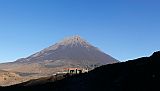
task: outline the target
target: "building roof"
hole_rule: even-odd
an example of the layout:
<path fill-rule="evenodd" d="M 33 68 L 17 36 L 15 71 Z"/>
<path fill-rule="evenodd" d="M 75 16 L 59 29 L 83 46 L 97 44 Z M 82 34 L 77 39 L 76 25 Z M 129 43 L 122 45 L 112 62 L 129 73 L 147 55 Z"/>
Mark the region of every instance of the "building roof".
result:
<path fill-rule="evenodd" d="M 81 68 L 64 68 L 64 70 L 84 70 Z"/>

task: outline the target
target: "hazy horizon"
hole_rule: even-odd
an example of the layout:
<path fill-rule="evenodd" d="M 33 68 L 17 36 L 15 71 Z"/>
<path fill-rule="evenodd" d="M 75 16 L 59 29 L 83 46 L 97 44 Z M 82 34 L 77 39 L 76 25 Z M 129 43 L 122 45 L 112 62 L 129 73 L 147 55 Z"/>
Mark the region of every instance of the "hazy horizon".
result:
<path fill-rule="evenodd" d="M 160 5 L 159 7 L 160 1 L 153 0 L 141 1 L 136 0 L 132 1 L 122 1 L 116 0 L 112 1 L 102 0 L 67 0 L 58 1 L 46 0 L 22 0 L 24 1 L 16 0 L 6 0 L 0 1 L 0 12 L 1 10 L 0 19 L 0 39 L 1 43 L 0 52 L 0 63 L 7 62 L 11 62 L 17 59 L 29 56 L 30 55 L 54 44 L 62 39 L 66 37 L 75 35 L 79 35 L 93 45 L 97 47 L 102 51 L 121 61 L 125 61 L 129 59 L 133 59 L 144 56 L 149 56 L 155 51 L 160 50 L 160 41 L 159 43 L 160 35 L 160 11 L 159 13 Z"/>

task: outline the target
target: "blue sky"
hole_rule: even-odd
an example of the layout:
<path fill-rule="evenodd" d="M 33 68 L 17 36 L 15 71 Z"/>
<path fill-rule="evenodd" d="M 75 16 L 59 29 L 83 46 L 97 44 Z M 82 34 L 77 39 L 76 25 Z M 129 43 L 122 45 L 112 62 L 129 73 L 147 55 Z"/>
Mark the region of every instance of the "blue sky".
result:
<path fill-rule="evenodd" d="M 13 61 L 17 59 L 22 57 L 26 57 L 44 48 L 49 46 L 66 37 L 78 34 L 87 40 L 92 44 L 100 49 L 106 53 L 121 61 L 132 59 L 143 56 L 147 56 L 151 55 L 155 51 L 160 50 L 160 1 L 156 0 L 0 0 L 0 62 L 6 62 Z"/>

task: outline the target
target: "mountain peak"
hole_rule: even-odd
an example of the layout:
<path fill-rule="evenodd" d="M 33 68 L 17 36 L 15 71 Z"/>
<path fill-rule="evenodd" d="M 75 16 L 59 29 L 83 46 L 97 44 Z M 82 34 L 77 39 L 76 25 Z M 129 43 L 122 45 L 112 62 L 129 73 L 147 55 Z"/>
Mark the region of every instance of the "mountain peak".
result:
<path fill-rule="evenodd" d="M 88 47 L 93 45 L 90 44 L 85 40 L 78 35 L 76 35 L 74 36 L 67 37 L 53 45 L 49 47 L 44 49 L 45 50 L 40 51 L 40 53 L 42 53 L 46 51 L 52 50 L 56 50 L 61 47 L 63 46 L 63 48 L 66 47 L 66 48 L 71 47 L 71 48 L 76 47 L 81 47 L 88 48 Z M 38 53 L 39 55 L 39 52 Z"/>
<path fill-rule="evenodd" d="M 78 35 L 74 35 L 76 36 L 72 36 L 64 39 L 57 44 L 60 45 L 66 45 L 75 46 L 80 45 L 86 47 L 91 44 L 89 44 L 89 43 Z"/>
<path fill-rule="evenodd" d="M 75 41 L 79 42 L 82 41 L 86 41 L 78 35 L 73 36 L 69 37 L 68 37 L 61 41 Z"/>
<path fill-rule="evenodd" d="M 71 36 L 70 38 L 72 39 L 79 40 L 83 39 L 78 35 L 74 35 L 76 36 Z"/>

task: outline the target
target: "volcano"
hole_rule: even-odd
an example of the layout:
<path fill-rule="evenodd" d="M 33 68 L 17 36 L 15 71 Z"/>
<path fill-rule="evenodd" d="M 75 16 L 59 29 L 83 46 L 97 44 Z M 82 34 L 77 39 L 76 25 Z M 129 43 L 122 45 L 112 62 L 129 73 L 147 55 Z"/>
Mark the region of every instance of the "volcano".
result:
<path fill-rule="evenodd" d="M 45 62 L 50 64 L 47 65 L 61 65 L 83 66 L 81 67 L 97 65 L 98 66 L 113 63 L 117 62 L 117 60 L 101 51 L 97 48 L 93 46 L 79 36 L 77 35 L 78 36 L 73 36 L 65 39 L 45 49 L 30 56 L 26 58 L 17 60 L 16 62 L 27 63 L 41 63 Z"/>
<path fill-rule="evenodd" d="M 43 50 L 32 55 L 26 58 L 22 58 L 10 63 L 8 63 L 0 64 L 0 68 L 1 70 L 10 71 L 20 74 L 20 76 L 33 77 L 46 76 L 51 75 L 57 72 L 62 71 L 66 68 L 73 67 L 89 69 L 89 70 L 93 69 L 102 65 L 110 64 L 118 62 L 119 61 L 115 59 L 109 55 L 101 51 L 97 48 L 93 46 L 85 40 L 79 36 L 77 35 L 75 36 L 74 36 L 66 38 L 59 42 L 47 48 L 43 49 Z"/>

